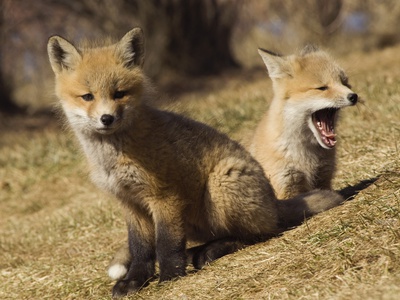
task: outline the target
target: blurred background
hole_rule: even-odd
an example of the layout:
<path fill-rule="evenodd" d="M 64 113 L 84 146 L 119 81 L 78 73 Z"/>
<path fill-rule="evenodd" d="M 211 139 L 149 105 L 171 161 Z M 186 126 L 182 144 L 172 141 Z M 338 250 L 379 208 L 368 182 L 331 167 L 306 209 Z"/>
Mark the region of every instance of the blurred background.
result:
<path fill-rule="evenodd" d="M 320 45 L 336 55 L 344 55 L 350 52 L 365 52 L 394 45 L 400 41 L 400 1 L 396 0 L 234 0 L 40 0 L 36 1 L 16 0 L 0 0 L 0 117 L 12 114 L 36 114 L 50 109 L 55 101 L 53 93 L 53 76 L 47 57 L 46 46 L 48 37 L 55 34 L 63 36 L 75 43 L 84 38 L 94 39 L 106 36 L 111 36 L 118 39 L 135 26 L 142 26 L 146 36 L 146 73 L 164 90 L 172 86 L 176 89 L 183 88 L 188 82 L 223 73 L 264 68 L 256 50 L 260 47 L 288 54 L 309 42 Z"/>

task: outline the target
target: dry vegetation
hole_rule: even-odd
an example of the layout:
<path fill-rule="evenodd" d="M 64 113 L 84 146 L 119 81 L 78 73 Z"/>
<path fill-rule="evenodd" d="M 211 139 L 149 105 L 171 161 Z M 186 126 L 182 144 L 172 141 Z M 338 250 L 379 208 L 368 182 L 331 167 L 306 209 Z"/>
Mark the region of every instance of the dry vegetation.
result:
<path fill-rule="evenodd" d="M 343 111 L 340 127 L 339 162 L 335 185 L 336 189 L 361 190 L 354 198 L 343 205 L 318 216 L 274 239 L 261 243 L 220 259 L 198 272 L 192 272 L 184 278 L 160 285 L 155 282 L 129 299 L 400 299 L 400 152 L 399 148 L 400 114 L 400 47 L 365 54 L 352 54 L 340 60 L 349 72 L 353 88 L 364 98 L 365 103 Z M 100 192 L 88 181 L 86 165 L 71 134 L 51 122 L 13 118 L 2 122 L 9 128 L 0 132 L 0 299 L 110 299 L 111 282 L 104 271 L 114 251 L 125 239 L 125 225 L 116 201 Z M 217 127 L 237 139 L 241 139 L 253 129 L 266 107 L 271 94 L 269 81 L 265 73 L 249 75 L 243 72 L 208 82 L 210 88 L 180 97 L 178 110 L 187 112 L 193 117 Z M 368 186 L 361 182 L 374 182 Z"/>

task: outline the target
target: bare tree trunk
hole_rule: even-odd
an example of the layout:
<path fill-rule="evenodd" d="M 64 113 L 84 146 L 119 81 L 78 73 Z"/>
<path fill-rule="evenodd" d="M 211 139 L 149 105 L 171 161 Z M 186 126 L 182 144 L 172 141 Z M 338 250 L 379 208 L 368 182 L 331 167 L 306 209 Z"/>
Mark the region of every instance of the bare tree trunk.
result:
<path fill-rule="evenodd" d="M 133 9 L 133 14 L 138 17 L 140 25 L 144 28 L 147 38 L 148 47 L 152 52 L 152 56 L 158 57 L 156 62 L 153 58 L 152 64 L 157 65 L 159 69 L 168 69 L 184 75 L 195 75 L 214 74 L 226 69 L 239 67 L 233 57 L 230 43 L 233 29 L 237 15 L 238 1 L 212 0 L 149 0 L 145 1 L 135 0 L 126 0 L 126 4 Z M 159 73 L 154 69 L 152 73 Z"/>
<path fill-rule="evenodd" d="M 11 100 L 11 90 L 4 77 L 3 69 L 2 69 L 4 57 L 3 49 L 5 49 L 6 45 L 5 32 L 6 28 L 4 20 L 4 15 L 6 8 L 6 1 L 2 0 L 0 3 L 0 61 L 0 113 L 4 112 L 5 113 L 15 113 L 21 109 Z"/>

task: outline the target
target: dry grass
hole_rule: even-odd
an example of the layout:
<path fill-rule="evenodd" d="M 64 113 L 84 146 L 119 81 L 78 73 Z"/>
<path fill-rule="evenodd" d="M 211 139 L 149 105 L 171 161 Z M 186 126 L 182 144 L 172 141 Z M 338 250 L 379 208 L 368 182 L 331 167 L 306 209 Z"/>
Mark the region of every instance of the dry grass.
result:
<path fill-rule="evenodd" d="M 354 187 L 364 180 L 376 180 L 372 185 L 363 189 L 350 201 L 339 207 L 308 220 L 305 224 L 287 232 L 281 236 L 222 258 L 204 269 L 173 282 L 160 285 L 154 283 L 129 299 L 398 299 L 400 294 L 400 155 L 398 142 L 400 127 L 400 71 L 398 67 L 400 47 L 374 53 L 349 55 L 340 62 L 348 69 L 353 87 L 366 101 L 355 108 L 348 108 L 343 112 L 340 129 L 339 162 L 335 188 Z M 125 226 L 116 201 L 98 191 L 87 179 L 86 165 L 70 135 L 54 125 L 42 130 L 31 130 L 10 128 L 0 133 L 0 299 L 110 299 L 111 282 L 104 271 L 114 251 L 125 238 Z M 228 78 L 213 82 L 213 90 L 193 93 L 183 97 L 177 109 L 189 112 L 193 117 L 217 127 L 238 139 L 242 139 L 256 124 L 265 109 L 271 94 L 268 78 L 264 73 L 243 81 L 247 76 Z"/>

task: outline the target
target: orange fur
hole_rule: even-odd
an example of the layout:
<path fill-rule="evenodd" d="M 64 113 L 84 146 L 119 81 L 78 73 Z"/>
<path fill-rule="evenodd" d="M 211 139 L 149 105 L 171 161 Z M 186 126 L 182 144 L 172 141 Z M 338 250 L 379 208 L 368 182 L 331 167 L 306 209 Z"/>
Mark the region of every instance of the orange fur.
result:
<path fill-rule="evenodd" d="M 286 57 L 279 56 L 267 51 L 259 50 L 273 83 L 274 97 L 268 110 L 260 122 L 255 132 L 249 147 L 250 152 L 261 164 L 279 199 L 286 199 L 317 188 L 322 189 L 331 189 L 331 183 L 335 169 L 335 147 L 336 139 L 334 130 L 339 109 L 356 104 L 358 96 L 351 90 L 344 72 L 333 60 L 328 54 L 313 47 L 306 47 L 300 55 L 293 55 Z M 321 133 L 321 127 L 325 132 Z"/>

